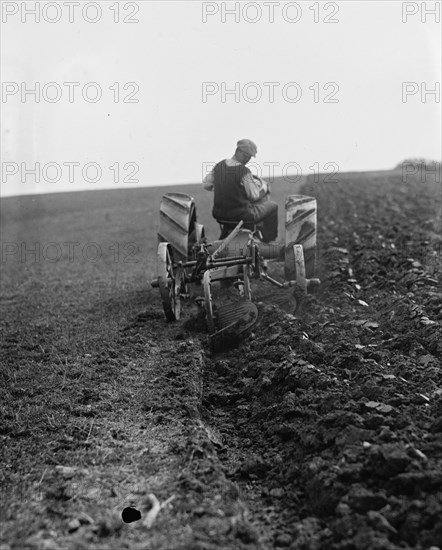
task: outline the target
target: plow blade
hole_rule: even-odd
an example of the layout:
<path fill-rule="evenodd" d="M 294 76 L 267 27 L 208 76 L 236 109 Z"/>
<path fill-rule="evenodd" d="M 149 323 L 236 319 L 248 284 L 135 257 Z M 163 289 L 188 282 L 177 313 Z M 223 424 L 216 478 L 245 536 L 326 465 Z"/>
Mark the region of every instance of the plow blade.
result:
<path fill-rule="evenodd" d="M 230 329 L 236 333 L 239 334 L 249 328 L 256 322 L 258 315 L 257 307 L 252 301 L 244 301 L 221 306 L 217 309 L 216 318 L 216 323 L 218 330 L 215 334 L 218 334 L 227 330 Z"/>
<path fill-rule="evenodd" d="M 258 313 L 256 306 L 250 301 L 244 301 L 222 306 L 217 309 L 216 324 L 217 330 L 209 335 L 209 342 L 212 351 L 217 352 L 236 344 L 239 340 L 240 334 L 253 325 L 257 321 Z"/>

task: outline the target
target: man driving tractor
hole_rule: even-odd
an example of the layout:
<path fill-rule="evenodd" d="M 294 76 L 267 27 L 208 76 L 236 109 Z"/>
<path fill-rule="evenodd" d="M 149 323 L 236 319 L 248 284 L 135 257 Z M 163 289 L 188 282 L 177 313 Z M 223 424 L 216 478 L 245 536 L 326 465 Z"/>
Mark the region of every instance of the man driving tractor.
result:
<path fill-rule="evenodd" d="M 214 203 L 212 213 L 213 217 L 220 223 L 223 229 L 221 238 L 225 238 L 231 229 L 241 220 L 245 222 L 244 227 L 249 228 L 256 224 L 262 233 L 264 243 L 276 240 L 278 228 L 278 205 L 269 199 L 270 192 L 268 182 L 252 174 L 246 165 L 257 153 L 257 145 L 249 139 L 242 139 L 237 142 L 236 151 L 232 158 L 223 160 L 216 164 L 212 170 L 203 180 L 203 188 L 214 192 Z"/>

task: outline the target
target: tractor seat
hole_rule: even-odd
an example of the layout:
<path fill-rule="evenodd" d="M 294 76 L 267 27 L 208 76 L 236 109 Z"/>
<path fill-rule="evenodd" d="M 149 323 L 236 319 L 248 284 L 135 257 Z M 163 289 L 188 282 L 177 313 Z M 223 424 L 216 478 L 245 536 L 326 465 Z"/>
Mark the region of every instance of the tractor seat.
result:
<path fill-rule="evenodd" d="M 225 239 L 235 228 L 241 220 L 236 221 L 216 219 L 216 220 L 220 226 L 221 230 L 220 239 Z M 242 228 L 249 230 L 255 233 L 260 231 L 261 225 L 258 223 L 251 221 L 247 222 L 243 221 Z"/>

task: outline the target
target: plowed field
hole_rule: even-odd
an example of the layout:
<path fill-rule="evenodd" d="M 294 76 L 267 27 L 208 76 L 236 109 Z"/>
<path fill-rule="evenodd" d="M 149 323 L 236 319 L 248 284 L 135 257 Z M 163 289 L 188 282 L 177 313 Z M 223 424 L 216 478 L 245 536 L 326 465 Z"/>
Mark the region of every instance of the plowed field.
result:
<path fill-rule="evenodd" d="M 307 179 L 301 192 L 318 200 L 318 270 L 322 285 L 295 316 L 289 290 L 278 291 L 264 283 L 253 283 L 260 320 L 235 346 L 215 353 L 208 348 L 203 312 L 190 300 L 179 323 L 166 323 L 157 289 L 149 289 L 148 280 L 154 277 L 159 198 L 166 188 L 4 199 L 2 206 L 1 383 L 2 398 L 0 407 L 2 531 L 2 550 L 242 549 L 345 550 L 442 549 L 442 407 L 440 259 L 440 184 L 417 175 L 405 182 L 400 172 L 340 174 L 334 184 Z M 195 196 L 199 216 L 211 239 L 219 235 L 210 215 L 211 196 L 196 186 L 179 188 Z M 300 191 L 275 181 L 271 191 L 282 207 L 285 195 Z M 141 520 L 123 523 L 120 513 L 128 506 L 140 510 Z"/>

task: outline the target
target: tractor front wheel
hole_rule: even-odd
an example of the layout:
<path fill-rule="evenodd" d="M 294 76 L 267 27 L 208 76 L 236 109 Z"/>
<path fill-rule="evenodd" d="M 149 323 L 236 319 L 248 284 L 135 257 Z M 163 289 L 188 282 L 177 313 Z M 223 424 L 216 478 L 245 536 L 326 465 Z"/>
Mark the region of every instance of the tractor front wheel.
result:
<path fill-rule="evenodd" d="M 286 247 L 285 254 L 285 280 L 292 280 L 296 281 L 299 287 L 303 289 L 304 293 L 307 293 L 307 285 L 305 265 L 304 259 L 303 246 L 298 244 L 291 244 Z"/>
<path fill-rule="evenodd" d="M 211 285 L 211 271 L 210 269 L 204 272 L 203 279 L 204 296 L 206 315 L 206 320 L 208 329 L 210 334 L 216 333 L 215 319 L 213 307 Z"/>

